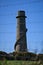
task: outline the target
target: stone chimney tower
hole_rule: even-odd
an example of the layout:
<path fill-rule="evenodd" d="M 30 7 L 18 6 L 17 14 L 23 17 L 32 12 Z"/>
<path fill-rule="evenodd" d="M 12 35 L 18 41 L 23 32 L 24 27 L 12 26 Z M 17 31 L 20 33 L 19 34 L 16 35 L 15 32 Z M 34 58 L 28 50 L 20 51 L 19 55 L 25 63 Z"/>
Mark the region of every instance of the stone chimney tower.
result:
<path fill-rule="evenodd" d="M 26 19 L 25 12 L 26 11 L 18 11 L 18 16 L 16 17 L 17 19 L 17 33 L 16 42 L 14 47 L 16 52 L 23 52 L 27 51 L 27 46 L 26 35 L 27 29 L 26 28 L 26 24 L 25 17 Z"/>

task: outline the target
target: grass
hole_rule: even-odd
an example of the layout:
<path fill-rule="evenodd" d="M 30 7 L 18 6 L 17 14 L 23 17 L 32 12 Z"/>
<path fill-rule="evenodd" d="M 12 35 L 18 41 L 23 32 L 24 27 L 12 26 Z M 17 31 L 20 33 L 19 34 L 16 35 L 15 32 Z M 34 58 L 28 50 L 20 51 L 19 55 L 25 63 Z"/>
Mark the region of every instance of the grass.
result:
<path fill-rule="evenodd" d="M 3 60 L 5 61 L 0 61 L 0 65 L 43 65 L 43 62 L 37 61 L 17 61 L 13 60 L 15 61 L 11 61 Z"/>

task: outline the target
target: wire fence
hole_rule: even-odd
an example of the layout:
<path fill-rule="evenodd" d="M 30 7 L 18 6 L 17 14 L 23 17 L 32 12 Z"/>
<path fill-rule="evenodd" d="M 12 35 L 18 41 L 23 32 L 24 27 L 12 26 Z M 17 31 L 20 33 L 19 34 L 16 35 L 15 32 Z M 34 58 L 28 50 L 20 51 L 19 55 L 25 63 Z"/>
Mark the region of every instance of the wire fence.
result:
<path fill-rule="evenodd" d="M 34 3 L 39 3 L 43 2 L 43 0 L 36 0 L 34 1 L 29 1 L 28 3 L 28 0 L 26 4 L 26 2 L 21 3 L 9 4 L 0 4 L 0 8 L 3 7 L 15 6 L 16 4 L 19 5 L 26 5 Z"/>
<path fill-rule="evenodd" d="M 35 4 L 39 3 L 43 3 L 43 0 L 34 0 L 36 1 L 32 1 L 20 3 L 10 4 L 12 3 L 6 4 L 0 4 L 0 9 L 6 7 L 6 8 L 10 8 L 11 7 L 12 9 L 13 5 L 15 7 L 15 5 L 19 5 L 17 6 L 16 7 L 20 6 L 20 5 L 24 6 L 28 6 L 29 4 L 33 4 L 37 3 Z M 28 14 L 31 13 L 35 14 L 33 13 L 38 14 L 42 13 L 43 15 L 43 8 L 42 10 L 38 10 L 37 12 L 37 10 L 33 11 L 31 11 L 27 9 Z M 6 13 L 1 14 L 3 13 L 0 13 L 0 17 L 3 16 L 3 17 L 6 16 L 4 17 L 9 16 L 15 16 L 15 13 L 11 13 L 13 12 L 9 13 L 9 11 L 6 15 Z M 16 23 L 0 23 L 0 26 L 5 26 L 6 27 L 7 25 L 7 27 L 11 25 L 12 26 L 16 25 L 14 24 Z M 42 34 L 43 37 L 43 30 L 41 31 L 29 31 L 30 34 Z M 8 32 L 10 31 L 6 32 L 8 31 L 0 31 L 0 34 L 2 36 L 1 34 L 4 34 L 2 35 L 7 34 L 5 35 L 10 34 L 15 34 L 14 30 L 13 32 Z M 35 22 L 28 22 L 31 24 L 37 24 L 35 25 L 39 24 L 43 24 L 43 21 L 39 21 L 41 22 L 37 21 Z M 35 41 L 34 43 L 38 42 L 38 43 L 42 41 Z M 3 28 L 3 27 L 0 28 L 0 29 Z M 41 17 L 42 17 L 42 16 L 41 15 Z M 0 21 L 1 21 L 1 20 L 0 19 Z M 5 39 L 5 41 L 6 41 L 6 40 Z M 3 42 L 4 42 L 4 41 L 3 40 Z M 9 41 L 8 40 L 8 42 L 9 42 Z M 32 41 L 31 40 L 31 42 L 32 42 Z M 11 41 L 11 43 L 12 43 L 12 42 Z M 41 46 L 42 46 L 42 45 L 41 44 Z M 29 52 L 29 49 L 28 50 Z M 36 51 L 35 50 L 35 52 L 36 52 Z"/>

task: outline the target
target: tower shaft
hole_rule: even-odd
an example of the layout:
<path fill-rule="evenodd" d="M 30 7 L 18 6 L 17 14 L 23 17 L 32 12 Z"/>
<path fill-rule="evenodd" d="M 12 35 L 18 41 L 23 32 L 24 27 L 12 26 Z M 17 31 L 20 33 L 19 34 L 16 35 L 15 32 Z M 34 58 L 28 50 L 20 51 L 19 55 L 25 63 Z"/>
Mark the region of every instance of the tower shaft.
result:
<path fill-rule="evenodd" d="M 15 49 L 17 52 L 20 51 L 27 51 L 27 46 L 26 33 L 27 29 L 26 28 L 26 24 L 25 20 L 26 16 L 25 15 L 25 11 L 18 11 L 18 16 L 16 17 L 17 19 L 17 33 L 16 40 L 17 42 L 15 44 Z"/>

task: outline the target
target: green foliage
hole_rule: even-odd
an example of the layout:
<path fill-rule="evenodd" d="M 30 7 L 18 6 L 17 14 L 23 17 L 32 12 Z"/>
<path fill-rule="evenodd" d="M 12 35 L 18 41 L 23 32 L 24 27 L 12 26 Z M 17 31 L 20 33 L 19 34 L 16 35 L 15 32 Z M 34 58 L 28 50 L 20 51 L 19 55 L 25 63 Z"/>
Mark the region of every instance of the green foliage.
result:
<path fill-rule="evenodd" d="M 43 65 L 43 61 L 11 61 L 3 60 L 5 61 L 0 61 L 0 65 Z"/>
<path fill-rule="evenodd" d="M 7 62 L 7 60 L 2 60 L 4 61 L 0 61 L 0 65 L 8 65 Z"/>
<path fill-rule="evenodd" d="M 10 60 L 40 60 L 38 59 L 43 60 L 43 54 L 39 54 L 39 55 L 29 52 L 14 52 L 7 54 L 6 52 L 0 51 L 0 60 L 5 60 L 3 59 Z"/>
<path fill-rule="evenodd" d="M 37 55 L 32 53 L 26 52 L 13 52 L 13 53 L 15 60 L 34 60 L 34 59 L 36 56 Z"/>

